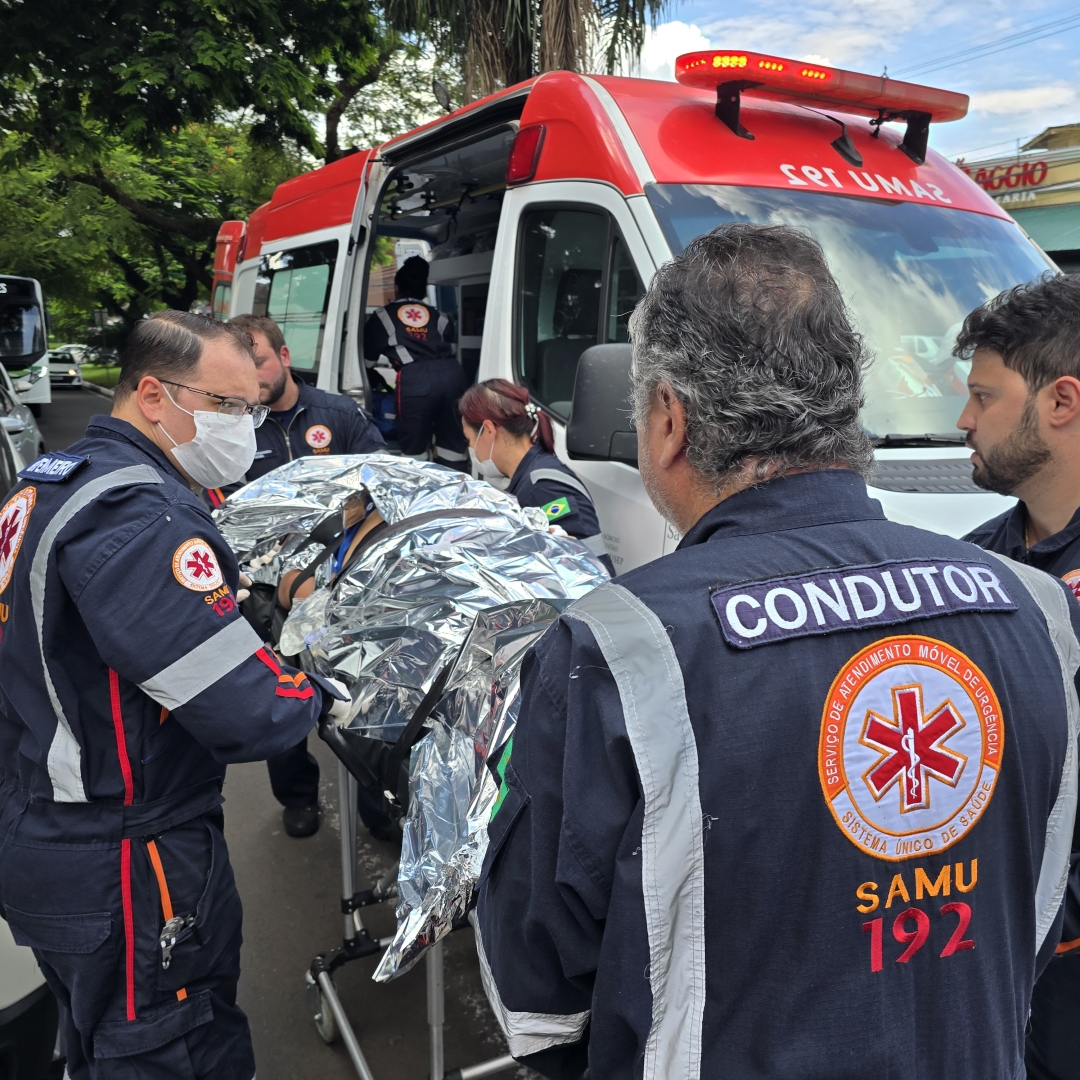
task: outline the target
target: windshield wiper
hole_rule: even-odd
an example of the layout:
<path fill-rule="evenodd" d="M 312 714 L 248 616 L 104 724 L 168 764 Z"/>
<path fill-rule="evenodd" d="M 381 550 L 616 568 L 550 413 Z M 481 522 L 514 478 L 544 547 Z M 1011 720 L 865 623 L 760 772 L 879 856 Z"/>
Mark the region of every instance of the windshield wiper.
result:
<path fill-rule="evenodd" d="M 879 437 L 871 437 L 875 448 L 905 448 L 943 446 L 964 446 L 966 442 L 966 436 L 959 432 L 954 435 L 950 433 L 940 434 L 929 433 L 920 435 L 910 434 L 889 434 Z"/>

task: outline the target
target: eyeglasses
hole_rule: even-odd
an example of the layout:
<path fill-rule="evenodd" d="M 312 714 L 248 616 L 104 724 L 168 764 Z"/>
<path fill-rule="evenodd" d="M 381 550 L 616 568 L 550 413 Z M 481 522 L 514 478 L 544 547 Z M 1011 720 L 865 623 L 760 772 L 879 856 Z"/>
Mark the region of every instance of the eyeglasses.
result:
<path fill-rule="evenodd" d="M 218 403 L 218 415 L 237 421 L 244 415 L 251 415 L 255 429 L 260 427 L 270 410 L 268 406 L 260 404 L 252 405 L 242 399 L 222 396 L 170 380 L 158 380 L 162 382 L 204 396 L 215 399 Z"/>

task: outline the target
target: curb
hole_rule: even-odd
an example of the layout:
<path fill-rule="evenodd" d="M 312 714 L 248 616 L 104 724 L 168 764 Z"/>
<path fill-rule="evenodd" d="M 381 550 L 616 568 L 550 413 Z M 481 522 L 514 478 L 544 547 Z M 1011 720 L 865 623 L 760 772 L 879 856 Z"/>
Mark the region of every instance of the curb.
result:
<path fill-rule="evenodd" d="M 114 398 L 114 390 L 103 387 L 88 381 L 82 383 L 83 388 L 111 400 Z"/>

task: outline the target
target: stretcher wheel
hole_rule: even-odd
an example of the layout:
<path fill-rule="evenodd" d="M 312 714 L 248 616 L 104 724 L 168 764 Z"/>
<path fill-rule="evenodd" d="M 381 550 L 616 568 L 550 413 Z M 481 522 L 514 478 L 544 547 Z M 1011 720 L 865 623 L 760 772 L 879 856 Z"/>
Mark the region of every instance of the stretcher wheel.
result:
<path fill-rule="evenodd" d="M 323 1041 L 329 1045 L 337 1041 L 339 1034 L 333 1013 L 320 988 L 308 972 L 306 979 L 308 1003 L 311 1008 L 316 1029 Z"/>
<path fill-rule="evenodd" d="M 325 1043 L 332 1044 L 337 1041 L 339 1034 L 333 1014 L 321 992 L 319 994 L 320 1006 L 319 1011 L 314 1014 L 314 1021 L 318 1033 Z"/>

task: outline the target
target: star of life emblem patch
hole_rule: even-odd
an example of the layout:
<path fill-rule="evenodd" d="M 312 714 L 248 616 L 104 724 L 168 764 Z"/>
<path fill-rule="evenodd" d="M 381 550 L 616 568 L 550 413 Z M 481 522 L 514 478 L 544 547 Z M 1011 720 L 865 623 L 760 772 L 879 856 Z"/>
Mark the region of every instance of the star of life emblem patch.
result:
<path fill-rule="evenodd" d="M 15 561 L 21 547 L 31 512 L 36 502 L 36 489 L 31 486 L 18 491 L 0 510 L 0 593 L 4 592 L 10 581 L 14 568 Z"/>
<path fill-rule="evenodd" d="M 209 592 L 223 585 L 223 576 L 215 555 L 210 546 L 202 539 L 194 538 L 186 541 L 178 547 L 173 557 L 173 572 L 177 581 L 186 588 L 198 592 Z"/>
<path fill-rule="evenodd" d="M 1066 583 L 1075 596 L 1080 600 L 1080 569 L 1074 569 L 1062 576 L 1062 580 Z"/>
<path fill-rule="evenodd" d="M 896 861 L 943 851 L 962 839 L 976 824 L 993 796 L 1004 747 L 1004 725 L 999 702 L 986 676 L 966 655 L 943 641 L 921 636 L 900 636 L 881 639 L 855 654 L 836 676 L 824 704 L 818 755 L 819 776 L 826 802 L 837 824 L 852 843 L 875 858 Z"/>
<path fill-rule="evenodd" d="M 332 433 L 329 428 L 324 425 L 318 424 L 310 427 L 306 430 L 304 438 L 306 443 L 310 446 L 316 449 L 323 449 L 329 446 L 332 440 Z"/>
<path fill-rule="evenodd" d="M 426 326 L 430 319 L 430 312 L 426 305 L 411 303 L 400 306 L 397 313 L 398 317 L 406 326 L 416 329 Z"/>

